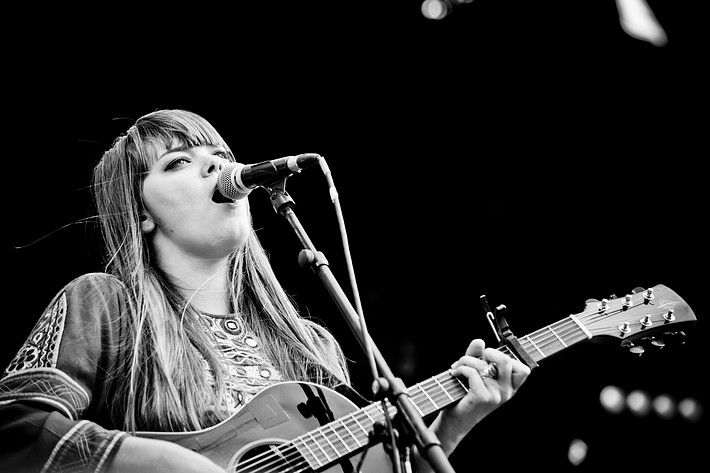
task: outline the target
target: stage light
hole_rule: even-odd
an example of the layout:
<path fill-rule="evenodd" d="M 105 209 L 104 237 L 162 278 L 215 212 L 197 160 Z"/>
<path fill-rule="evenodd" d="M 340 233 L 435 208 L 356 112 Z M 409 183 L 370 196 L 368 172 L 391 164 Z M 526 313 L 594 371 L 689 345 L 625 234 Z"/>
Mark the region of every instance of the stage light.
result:
<path fill-rule="evenodd" d="M 678 406 L 678 410 L 683 418 L 690 422 L 695 422 L 699 421 L 703 414 L 703 407 L 696 399 L 690 398 L 685 398 L 679 402 Z"/>
<path fill-rule="evenodd" d="M 442 19 L 448 15 L 452 8 L 451 3 L 447 0 L 425 0 L 421 6 L 422 13 L 426 18 L 431 19 L 438 20 Z"/>
<path fill-rule="evenodd" d="M 639 390 L 635 390 L 630 392 L 626 400 L 627 406 L 632 413 L 640 417 L 646 416 L 651 409 L 651 402 L 648 394 L 644 391 Z"/>
<path fill-rule="evenodd" d="M 568 460 L 572 465 L 577 466 L 583 462 L 586 458 L 588 450 L 588 446 L 583 440 L 579 439 L 574 439 L 570 444 L 568 451 Z"/>
<path fill-rule="evenodd" d="M 651 9 L 645 0 L 616 0 L 620 24 L 623 30 L 629 35 L 635 38 L 649 42 L 658 47 L 665 46 L 668 41 L 667 35 L 656 18 Z"/>
<path fill-rule="evenodd" d="M 600 402 L 604 409 L 613 414 L 619 414 L 625 409 L 625 393 L 621 388 L 611 385 L 604 387 L 600 393 Z"/>
<path fill-rule="evenodd" d="M 676 404 L 674 399 L 670 396 L 666 394 L 662 394 L 655 397 L 653 401 L 653 409 L 657 415 L 663 419 L 668 420 L 674 417 L 676 410 Z"/>

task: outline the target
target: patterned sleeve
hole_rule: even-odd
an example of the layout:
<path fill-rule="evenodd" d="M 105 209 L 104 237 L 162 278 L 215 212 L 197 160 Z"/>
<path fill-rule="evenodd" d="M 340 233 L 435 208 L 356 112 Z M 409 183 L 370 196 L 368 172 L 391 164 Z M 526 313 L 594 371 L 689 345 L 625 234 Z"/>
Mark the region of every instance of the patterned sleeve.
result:
<path fill-rule="evenodd" d="M 0 471 L 102 473 L 127 434 L 113 429 L 106 408 L 108 393 L 108 378 L 115 367 L 120 315 L 123 305 L 122 287 L 115 278 L 101 273 L 92 273 L 78 278 L 68 284 L 53 299 L 8 367 L 0 380 L 0 435 L 10 441 L 0 443 Z"/>

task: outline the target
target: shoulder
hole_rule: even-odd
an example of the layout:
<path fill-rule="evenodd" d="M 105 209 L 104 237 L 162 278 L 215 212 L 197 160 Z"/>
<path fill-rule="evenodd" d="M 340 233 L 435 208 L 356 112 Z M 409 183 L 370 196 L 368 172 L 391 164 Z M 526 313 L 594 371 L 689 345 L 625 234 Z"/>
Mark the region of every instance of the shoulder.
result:
<path fill-rule="evenodd" d="M 66 284 L 54 297 L 49 306 L 48 312 L 74 314 L 71 316 L 83 319 L 88 317 L 93 318 L 100 313 L 112 312 L 123 307 L 126 299 L 126 292 L 124 284 L 115 276 L 105 273 L 97 272 L 93 273 L 87 273 L 77 277 Z"/>
<path fill-rule="evenodd" d="M 122 298 L 125 292 L 125 285 L 116 277 L 107 273 L 98 272 L 82 274 L 72 280 L 64 286 L 58 295 L 66 294 L 67 297 L 78 296 L 92 300 L 99 299 L 115 298 L 117 297 Z"/>
<path fill-rule="evenodd" d="M 94 291 L 123 292 L 124 288 L 123 284 L 117 277 L 107 273 L 99 272 L 95 272 L 91 273 L 87 273 L 77 277 L 65 285 L 64 290 Z"/>

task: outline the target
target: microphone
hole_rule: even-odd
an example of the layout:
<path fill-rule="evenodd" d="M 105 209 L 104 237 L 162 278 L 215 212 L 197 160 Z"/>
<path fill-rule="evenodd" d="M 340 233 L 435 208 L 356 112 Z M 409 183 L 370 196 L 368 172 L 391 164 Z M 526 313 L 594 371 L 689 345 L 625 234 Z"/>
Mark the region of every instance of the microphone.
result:
<path fill-rule="evenodd" d="M 313 153 L 305 153 L 300 155 L 281 158 L 248 165 L 240 163 L 230 162 L 219 171 L 217 187 L 219 192 L 226 197 L 237 200 L 243 199 L 256 187 L 272 184 L 280 179 L 284 179 L 301 170 L 318 163 L 320 159 L 320 155 Z"/>

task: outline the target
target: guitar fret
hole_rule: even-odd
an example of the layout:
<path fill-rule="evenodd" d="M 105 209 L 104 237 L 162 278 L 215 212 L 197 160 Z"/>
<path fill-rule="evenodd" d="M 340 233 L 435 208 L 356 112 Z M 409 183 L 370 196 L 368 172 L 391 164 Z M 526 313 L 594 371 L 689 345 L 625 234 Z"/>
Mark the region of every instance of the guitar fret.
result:
<path fill-rule="evenodd" d="M 464 391 L 468 392 L 468 389 L 462 382 L 459 378 L 455 377 L 452 378 L 457 382 L 460 387 L 464 389 Z"/>
<path fill-rule="evenodd" d="M 305 439 L 302 437 L 298 437 L 297 440 L 301 440 L 301 442 L 313 459 L 313 461 L 308 461 L 307 455 L 303 454 L 304 457 L 308 462 L 314 469 L 323 465 L 323 464 L 315 453 L 309 446 Z M 318 464 L 314 464 L 315 461 Z"/>
<path fill-rule="evenodd" d="M 353 415 L 351 416 L 360 429 L 362 430 L 365 436 L 369 435 L 368 434 L 367 430 L 362 426 L 355 416 L 356 415 Z M 365 410 L 364 412 L 366 412 Z"/>
<path fill-rule="evenodd" d="M 543 352 L 538 346 L 538 345 L 534 343 L 534 342 L 528 334 L 526 337 L 525 337 L 540 354 L 544 359 L 546 356 Z"/>
<path fill-rule="evenodd" d="M 360 442 L 353 432 L 350 429 L 344 422 L 341 417 L 341 419 L 337 419 L 346 431 L 352 437 L 355 442 L 357 446 L 361 446 Z M 358 426 L 364 431 L 364 430 L 354 417 L 353 418 L 353 419 Z"/>
<path fill-rule="evenodd" d="M 435 410 L 438 410 L 439 408 L 435 401 L 433 400 L 422 386 L 420 382 L 419 384 L 416 385 L 424 396 L 426 397 L 433 406 Z"/>
<path fill-rule="evenodd" d="M 367 416 L 373 424 L 376 422 L 375 418 L 371 416 L 369 412 L 368 413 L 369 408 L 375 406 L 376 409 L 377 407 L 378 406 L 374 404 L 363 410 L 363 411 Z"/>
<path fill-rule="evenodd" d="M 351 452 L 352 450 L 350 447 L 338 433 L 333 425 L 330 423 L 328 425 L 334 434 L 337 438 L 343 445 L 348 452 Z"/>
<path fill-rule="evenodd" d="M 323 454 L 326 460 L 325 464 L 326 463 L 329 463 L 331 460 L 327 453 L 323 448 L 320 443 L 316 440 L 311 432 L 307 432 L 309 433 L 307 434 L 313 441 Z"/>
<path fill-rule="evenodd" d="M 419 407 L 416 403 L 412 403 L 412 404 L 418 412 L 420 416 L 424 416 L 425 415 L 424 413 Z"/>
<path fill-rule="evenodd" d="M 433 379 L 434 381 L 440 388 L 448 398 L 449 398 L 450 402 L 455 402 L 454 398 L 451 395 L 445 388 L 438 379 L 434 378 Z"/>
<path fill-rule="evenodd" d="M 560 342 L 564 347 L 568 347 L 567 346 L 565 343 L 559 336 L 552 328 L 551 326 L 547 326 L 547 327 Z"/>
<path fill-rule="evenodd" d="M 333 443 L 329 439 L 328 435 L 323 428 L 322 428 L 317 431 L 324 439 L 330 447 L 331 449 L 335 454 L 336 458 L 337 458 L 340 453 Z"/>

